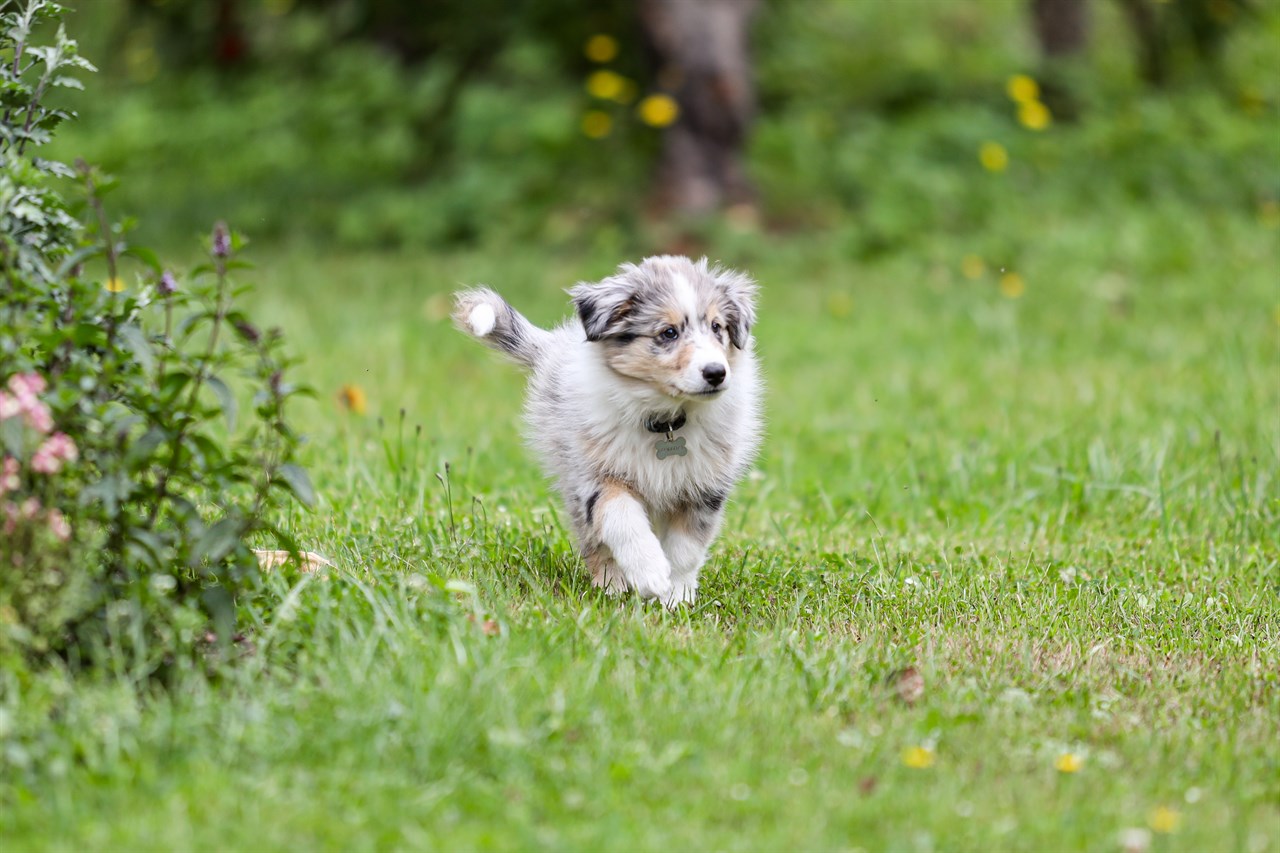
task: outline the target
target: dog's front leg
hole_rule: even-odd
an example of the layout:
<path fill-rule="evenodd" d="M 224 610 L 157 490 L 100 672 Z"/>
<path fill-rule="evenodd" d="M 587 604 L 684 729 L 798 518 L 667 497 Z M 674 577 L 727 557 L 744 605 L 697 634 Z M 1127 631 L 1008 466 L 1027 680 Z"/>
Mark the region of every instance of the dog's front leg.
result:
<path fill-rule="evenodd" d="M 719 528 L 723 514 L 723 497 L 698 504 L 693 504 L 678 508 L 672 515 L 662 541 L 662 547 L 671 565 L 673 587 L 671 596 L 664 602 L 670 606 L 685 602 L 692 604 L 696 597 L 700 569 L 705 561 L 709 546 Z"/>
<path fill-rule="evenodd" d="M 594 503 L 592 514 L 596 537 L 608 550 L 624 583 L 643 597 L 667 600 L 672 592 L 671 566 L 653 530 L 644 506 L 624 484 L 614 481 L 603 487 Z"/>

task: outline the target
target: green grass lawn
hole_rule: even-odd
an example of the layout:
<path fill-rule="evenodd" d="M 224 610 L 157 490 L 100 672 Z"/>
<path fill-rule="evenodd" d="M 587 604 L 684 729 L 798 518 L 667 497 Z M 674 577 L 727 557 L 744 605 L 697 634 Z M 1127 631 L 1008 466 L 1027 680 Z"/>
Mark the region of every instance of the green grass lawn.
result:
<path fill-rule="evenodd" d="M 1280 850 L 1280 232 L 1249 216 L 1157 207 L 1026 226 L 1016 284 L 962 260 L 983 250 L 939 235 L 921 250 L 855 263 L 839 240 L 723 236 L 711 254 L 755 273 L 764 288 L 758 343 L 768 382 L 768 437 L 757 468 L 734 495 L 695 609 L 674 612 L 590 590 L 554 498 L 519 439 L 519 373 L 448 327 L 445 294 L 461 283 L 489 282 L 540 323 L 562 316 L 566 285 L 605 274 L 621 256 L 517 250 L 396 256 L 256 250 L 259 316 L 286 328 L 320 397 L 301 408 L 320 508 L 289 522 L 299 539 L 341 566 L 330 578 L 277 573 L 259 601 L 243 603 L 248 639 L 244 660 L 216 680 L 186 674 L 169 690 L 102 676 L 50 677 L 0 711 L 0 739 L 10 776 L 0 783 L 0 834 L 8 849 L 773 849 L 1119 849 L 1124 829 L 1150 831 L 1151 850 Z M 334 398 L 343 384 L 359 385 L 370 401 L 364 418 L 340 409 Z"/>

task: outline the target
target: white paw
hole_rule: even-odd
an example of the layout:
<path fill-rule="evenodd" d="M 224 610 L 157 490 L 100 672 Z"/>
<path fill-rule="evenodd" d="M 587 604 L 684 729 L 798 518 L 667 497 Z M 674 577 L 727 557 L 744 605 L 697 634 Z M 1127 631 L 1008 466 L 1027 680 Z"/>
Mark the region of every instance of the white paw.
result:
<path fill-rule="evenodd" d="M 646 599 L 657 599 L 665 602 L 672 593 L 673 585 L 669 577 L 656 573 L 633 580 L 631 585 L 637 594 Z"/>
<path fill-rule="evenodd" d="M 483 337 L 489 334 L 493 329 L 496 323 L 496 314 L 494 308 L 486 303 L 480 303 L 471 309 L 468 316 L 468 324 L 475 335 Z"/>
<path fill-rule="evenodd" d="M 662 603 L 669 609 L 674 609 L 681 604 L 693 605 L 696 601 L 697 587 L 697 581 L 675 581 L 669 594 L 662 598 Z"/>

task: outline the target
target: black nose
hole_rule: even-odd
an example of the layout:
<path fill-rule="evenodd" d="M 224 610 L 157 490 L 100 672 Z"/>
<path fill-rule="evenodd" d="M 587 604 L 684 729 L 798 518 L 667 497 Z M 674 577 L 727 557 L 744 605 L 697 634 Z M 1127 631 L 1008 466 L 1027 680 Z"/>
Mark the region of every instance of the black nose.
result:
<path fill-rule="evenodd" d="M 703 368 L 702 373 L 707 383 L 712 386 L 718 386 L 724 381 L 726 374 L 726 369 L 723 365 L 717 364 L 711 364 Z"/>

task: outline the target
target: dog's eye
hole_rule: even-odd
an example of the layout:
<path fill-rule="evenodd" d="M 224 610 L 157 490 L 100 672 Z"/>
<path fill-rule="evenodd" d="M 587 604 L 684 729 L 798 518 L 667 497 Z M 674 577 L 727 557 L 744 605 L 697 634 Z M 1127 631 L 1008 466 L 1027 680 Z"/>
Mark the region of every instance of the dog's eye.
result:
<path fill-rule="evenodd" d="M 722 330 L 722 325 L 718 321 L 714 321 L 711 326 L 712 333 L 718 335 Z"/>
<path fill-rule="evenodd" d="M 668 326 L 659 333 L 659 339 L 666 341 L 674 341 L 679 335 L 678 330 L 672 326 Z"/>

